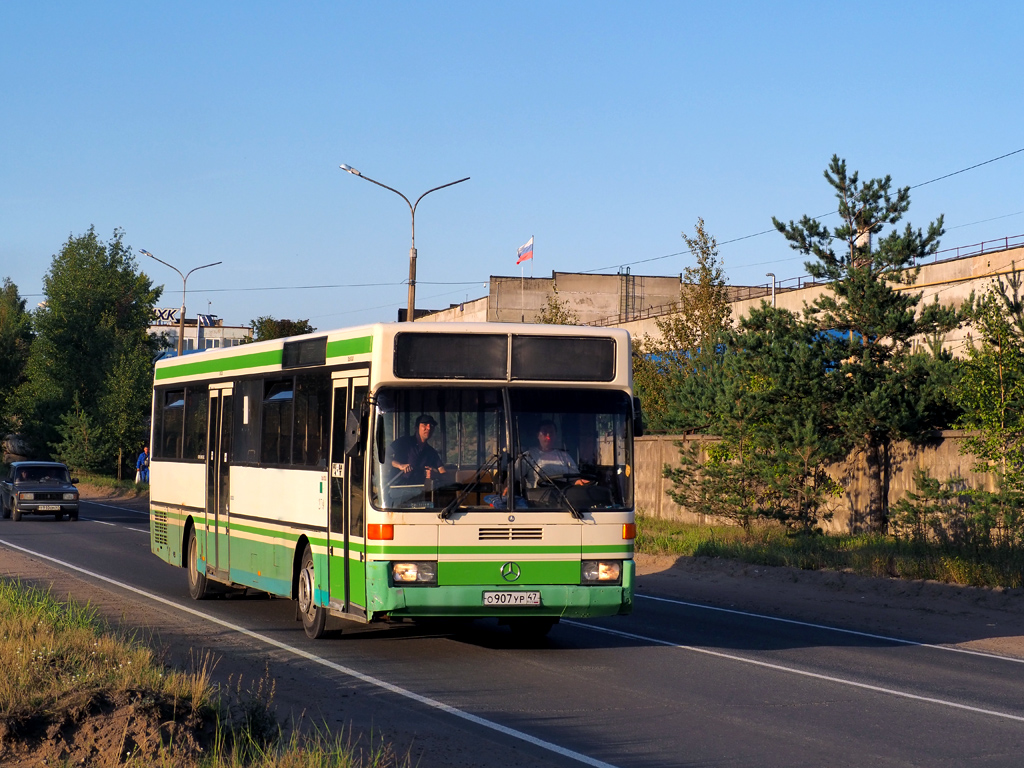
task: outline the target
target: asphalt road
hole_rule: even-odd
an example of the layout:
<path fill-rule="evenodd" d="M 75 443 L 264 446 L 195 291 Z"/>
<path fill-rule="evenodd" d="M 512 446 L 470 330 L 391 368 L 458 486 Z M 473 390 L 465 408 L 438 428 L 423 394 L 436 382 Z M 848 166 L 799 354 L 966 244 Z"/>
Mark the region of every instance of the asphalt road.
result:
<path fill-rule="evenodd" d="M 180 658 L 188 647 L 194 656 L 210 648 L 218 657 L 217 674 L 225 678 L 266 667 L 277 683 L 275 701 L 287 715 L 395 742 L 421 766 L 943 766 L 1024 764 L 1024 661 L 951 649 L 686 604 L 685 583 L 675 595 L 639 593 L 633 616 L 595 621 L 562 621 L 545 641 L 523 648 L 497 624 L 409 623 L 368 627 L 342 623 L 341 630 L 318 642 L 306 639 L 290 601 L 248 596 L 194 602 L 188 599 L 184 571 L 164 564 L 150 553 L 147 515 L 83 501 L 79 523 L 32 518 L 0 521 L 0 560 L 14 552 L 29 553 L 119 597 L 127 619 L 136 615 Z"/>

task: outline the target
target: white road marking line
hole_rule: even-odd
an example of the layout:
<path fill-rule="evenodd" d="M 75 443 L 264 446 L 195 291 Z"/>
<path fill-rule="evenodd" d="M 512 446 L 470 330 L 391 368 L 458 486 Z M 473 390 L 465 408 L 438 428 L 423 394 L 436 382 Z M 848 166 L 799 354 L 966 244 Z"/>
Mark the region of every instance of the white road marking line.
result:
<path fill-rule="evenodd" d="M 317 656 L 300 648 L 295 647 L 195 609 L 181 605 L 163 597 L 123 583 L 61 560 L 25 548 L 0 539 L 0 545 L 43 559 L 178 610 L 206 620 L 276 648 L 289 652 L 306 660 L 453 716 L 483 727 L 595 768 L 617 768 L 610 764 L 461 710 L 441 702 Z"/>
<path fill-rule="evenodd" d="M 111 505 L 85 499 L 81 499 L 80 502 L 116 510 L 123 512 L 128 512 L 133 514 L 144 515 L 148 517 L 150 513 L 147 511 L 142 511 L 131 509 L 126 507 Z"/>
<path fill-rule="evenodd" d="M 680 644 L 640 635 L 598 626 L 563 620 L 563 624 L 646 643 L 650 643 L 693 652 L 800 676 L 811 678 L 890 695 L 1015 721 L 1024 722 L 1024 716 L 976 707 L 947 700 L 925 696 L 818 673 L 698 647 Z"/>
<path fill-rule="evenodd" d="M 659 597 L 636 593 L 636 597 L 660 602 L 766 620 L 828 631 L 906 645 L 926 648 L 1018 663 L 1024 663 L 1024 659 L 1015 657 L 945 645 L 927 643 L 819 624 L 744 611 L 700 604 L 676 599 Z"/>
<path fill-rule="evenodd" d="M 144 533 L 148 535 L 151 532 L 147 529 L 140 529 L 99 520 L 92 518 L 79 518 L 82 520 L 110 526 L 117 527 L 136 532 Z"/>

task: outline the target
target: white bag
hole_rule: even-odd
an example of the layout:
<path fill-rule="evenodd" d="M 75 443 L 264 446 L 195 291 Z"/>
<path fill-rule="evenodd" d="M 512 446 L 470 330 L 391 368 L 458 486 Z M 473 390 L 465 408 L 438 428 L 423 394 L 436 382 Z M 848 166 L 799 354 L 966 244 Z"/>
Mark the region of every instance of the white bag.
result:
<path fill-rule="evenodd" d="M 137 470 L 135 478 L 135 483 L 140 485 L 141 481 L 141 471 Z"/>

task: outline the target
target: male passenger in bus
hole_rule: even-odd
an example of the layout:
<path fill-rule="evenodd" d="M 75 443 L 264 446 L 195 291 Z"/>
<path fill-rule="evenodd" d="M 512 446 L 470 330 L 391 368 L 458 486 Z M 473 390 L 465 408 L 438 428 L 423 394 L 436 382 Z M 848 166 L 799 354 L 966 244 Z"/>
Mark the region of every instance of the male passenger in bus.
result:
<path fill-rule="evenodd" d="M 391 466 L 398 471 L 394 477 L 405 484 L 422 484 L 428 479 L 434 479 L 435 475 L 445 474 L 445 467 L 436 450 L 428 444 L 438 422 L 428 414 L 421 414 L 415 421 L 416 434 L 400 437 L 390 446 Z"/>
<path fill-rule="evenodd" d="M 527 488 L 537 488 L 539 483 L 555 481 L 567 477 L 571 478 L 572 485 L 584 485 L 590 482 L 580 477 L 577 463 L 568 452 L 556 447 L 558 436 L 557 427 L 552 420 L 544 420 L 538 425 L 537 446 L 529 449 L 516 461 L 517 472 Z"/>

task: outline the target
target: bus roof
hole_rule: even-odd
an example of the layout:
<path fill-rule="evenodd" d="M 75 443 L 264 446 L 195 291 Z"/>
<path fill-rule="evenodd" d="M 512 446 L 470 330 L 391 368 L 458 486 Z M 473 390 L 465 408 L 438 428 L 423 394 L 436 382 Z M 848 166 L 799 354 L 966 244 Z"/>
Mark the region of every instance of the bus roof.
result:
<path fill-rule="evenodd" d="M 614 374 L 600 382 L 601 386 L 629 387 L 631 383 L 630 339 L 627 331 L 618 328 L 510 323 L 378 323 L 216 349 L 160 360 L 156 364 L 154 378 L 156 385 L 213 380 L 224 380 L 285 370 L 367 366 L 371 369 L 374 385 L 387 381 L 410 383 L 410 375 L 400 376 L 395 375 L 395 341 L 404 334 L 455 336 L 478 337 L 513 336 L 519 338 L 561 337 L 571 344 L 571 340 L 604 339 L 614 340 Z M 462 384 L 474 380 L 473 376 L 451 376 Z M 495 377 L 487 376 L 479 379 L 493 386 Z M 447 377 L 429 376 L 432 383 Z M 582 384 L 578 379 L 567 377 L 565 381 Z"/>

